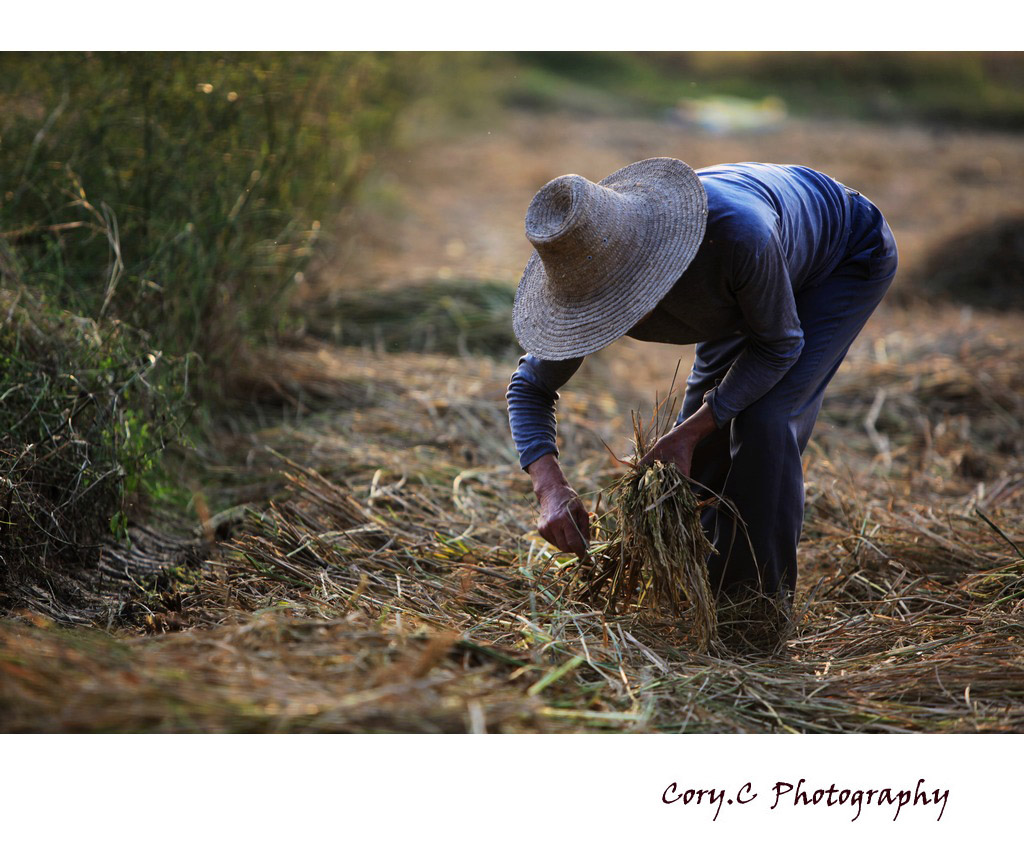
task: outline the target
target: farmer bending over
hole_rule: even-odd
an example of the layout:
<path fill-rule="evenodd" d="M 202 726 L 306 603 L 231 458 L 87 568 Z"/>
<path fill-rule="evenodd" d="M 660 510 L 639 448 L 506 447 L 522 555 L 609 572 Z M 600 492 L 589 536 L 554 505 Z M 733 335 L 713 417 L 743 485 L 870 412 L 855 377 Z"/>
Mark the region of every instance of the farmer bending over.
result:
<path fill-rule="evenodd" d="M 645 341 L 698 345 L 676 427 L 659 439 L 646 459 L 674 463 L 682 472 L 735 505 L 743 524 L 723 505 L 703 508 L 703 525 L 718 552 L 708 559 L 712 589 L 734 595 L 752 587 L 757 593 L 785 599 L 795 590 L 804 501 L 802 458 L 827 386 L 853 341 L 889 287 L 898 263 L 892 232 L 878 209 L 865 196 L 807 167 L 753 163 L 716 165 L 695 171 L 677 158 L 654 158 L 628 165 L 596 184 L 574 174 L 555 178 L 536 194 L 526 214 L 526 235 L 536 250 L 526 266 L 514 303 L 514 331 L 525 350 L 506 392 L 510 424 L 522 467 L 529 472 L 540 505 L 539 532 L 562 550 L 583 554 L 591 537 L 587 511 L 558 466 L 554 416 L 557 393 L 589 355 L 625 335 Z"/>

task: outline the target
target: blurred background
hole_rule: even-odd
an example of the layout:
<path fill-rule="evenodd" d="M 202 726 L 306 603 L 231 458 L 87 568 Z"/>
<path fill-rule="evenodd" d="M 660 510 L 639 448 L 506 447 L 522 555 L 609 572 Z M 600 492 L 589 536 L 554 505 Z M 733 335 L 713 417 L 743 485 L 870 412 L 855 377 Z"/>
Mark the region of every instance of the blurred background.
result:
<path fill-rule="evenodd" d="M 67 621 L 113 620 L 133 631 L 159 631 L 215 620 L 180 598 L 215 542 L 231 537 L 248 511 L 286 496 L 280 458 L 315 469 L 378 502 L 387 487 L 414 475 L 446 497 L 443 510 L 467 521 L 481 541 L 515 543 L 532 530 L 532 504 L 505 425 L 503 391 L 519 352 L 510 326 L 513 292 L 531 250 L 523 234 L 523 217 L 533 193 L 553 176 L 575 172 L 596 181 L 631 161 L 664 154 L 700 166 L 746 160 L 807 164 L 832 175 L 877 202 L 893 226 L 902 259 L 898 279 L 834 384 L 809 461 L 809 524 L 844 511 L 829 490 L 842 475 L 851 495 L 878 494 L 882 510 L 899 487 L 939 506 L 1010 506 L 1021 485 L 1022 432 L 1020 327 L 1024 320 L 1024 58 L 1018 53 L 333 53 L 331 54 L 11 53 L 0 55 L 0 461 L 6 490 L 0 493 L 3 604 Z M 596 494 L 614 466 L 603 444 L 626 454 L 630 408 L 649 408 L 693 350 L 624 341 L 589 359 L 562 399 L 560 432 L 566 469 L 582 493 Z M 839 564 L 827 530 L 810 528 L 809 561 L 831 571 Z"/>

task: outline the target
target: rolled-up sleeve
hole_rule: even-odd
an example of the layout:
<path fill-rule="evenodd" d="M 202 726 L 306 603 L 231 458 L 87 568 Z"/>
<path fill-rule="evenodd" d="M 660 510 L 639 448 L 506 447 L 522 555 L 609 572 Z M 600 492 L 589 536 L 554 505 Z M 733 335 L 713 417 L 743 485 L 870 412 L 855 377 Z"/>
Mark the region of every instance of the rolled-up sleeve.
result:
<path fill-rule="evenodd" d="M 717 425 L 721 427 L 775 386 L 799 358 L 804 344 L 804 337 L 784 254 L 777 237 L 772 233 L 756 241 L 738 242 L 733 248 L 731 266 L 731 289 L 743 317 L 743 330 L 748 336 L 747 344 L 730 368 L 720 384 L 705 395 Z"/>
<path fill-rule="evenodd" d="M 583 358 L 554 361 L 538 359 L 529 353 L 520 358 L 517 369 L 512 375 L 506 394 L 510 430 L 519 456 L 520 465 L 524 470 L 535 461 L 546 454 L 557 454 L 555 406 L 560 388 L 572 377 L 582 364 Z"/>

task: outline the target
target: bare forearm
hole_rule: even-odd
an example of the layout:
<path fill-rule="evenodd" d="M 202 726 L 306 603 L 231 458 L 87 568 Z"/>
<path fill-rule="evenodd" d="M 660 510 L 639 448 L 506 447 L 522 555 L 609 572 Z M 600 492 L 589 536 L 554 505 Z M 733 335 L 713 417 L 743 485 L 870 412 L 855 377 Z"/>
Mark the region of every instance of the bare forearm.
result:
<path fill-rule="evenodd" d="M 711 407 L 708 403 L 703 403 L 700 408 L 675 429 L 685 436 L 695 445 L 715 430 L 717 427 Z"/>
<path fill-rule="evenodd" d="M 541 457 L 527 467 L 527 471 L 532 481 L 535 494 L 540 501 L 546 494 L 555 489 L 570 487 L 561 469 L 556 456 L 552 454 L 548 454 Z"/>
<path fill-rule="evenodd" d="M 581 500 L 569 484 L 561 470 L 556 457 L 550 454 L 541 457 L 528 466 L 527 471 L 531 477 L 540 506 L 538 529 L 542 537 L 564 551 L 570 551 L 582 557 L 586 557 L 590 535 L 589 515 Z"/>

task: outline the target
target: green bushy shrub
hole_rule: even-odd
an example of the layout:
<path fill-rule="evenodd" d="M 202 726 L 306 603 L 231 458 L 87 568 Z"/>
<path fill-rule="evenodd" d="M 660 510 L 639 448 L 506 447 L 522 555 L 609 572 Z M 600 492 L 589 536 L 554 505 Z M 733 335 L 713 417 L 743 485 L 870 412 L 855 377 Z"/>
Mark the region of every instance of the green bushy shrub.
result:
<path fill-rule="evenodd" d="M 247 341 L 271 338 L 280 327 L 294 273 L 303 267 L 321 225 L 352 191 L 416 87 L 416 59 L 368 54 L 20 54 L 0 56 L 0 232 L 18 258 L 27 283 L 40 286 L 55 306 L 93 319 L 117 318 L 147 332 L 156 348 L 180 356 L 194 350 L 204 357 L 210 391 L 216 389 L 218 372 Z"/>
<path fill-rule="evenodd" d="M 58 311 L 24 287 L 16 291 L 0 290 L 0 308 L 5 324 L 0 333 L 0 584 L 5 590 L 63 567 L 94 562 L 102 536 L 124 534 L 132 502 L 162 479 L 160 454 L 168 443 L 178 438 L 187 416 L 181 362 L 170 368 L 162 355 L 147 348 L 139 334 L 118 323 L 97 324 L 94 320 Z"/>
<path fill-rule="evenodd" d="M 273 339 L 284 323 L 295 274 L 304 267 L 321 228 L 350 197 L 379 147 L 388 140 L 400 110 L 425 86 L 438 58 L 421 55 L 331 54 L 57 53 L 0 54 L 0 437 L 0 592 L 94 561 L 102 536 L 124 533 L 135 500 L 164 494 L 161 453 L 168 442 L 180 439 L 191 401 L 214 407 L 231 366 L 249 344 Z"/>

